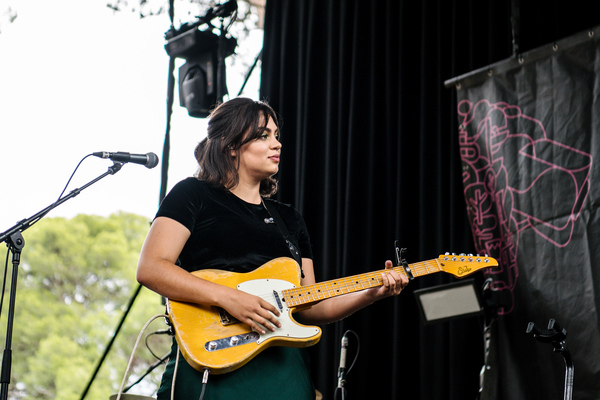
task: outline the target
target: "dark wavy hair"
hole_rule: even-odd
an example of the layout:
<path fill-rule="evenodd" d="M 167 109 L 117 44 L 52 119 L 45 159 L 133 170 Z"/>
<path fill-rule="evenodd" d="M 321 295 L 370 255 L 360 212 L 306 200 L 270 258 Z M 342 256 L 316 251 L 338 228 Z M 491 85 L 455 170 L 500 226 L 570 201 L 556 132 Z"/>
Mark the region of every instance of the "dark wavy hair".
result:
<path fill-rule="evenodd" d="M 271 118 L 279 128 L 278 118 L 274 110 L 265 102 L 240 97 L 235 98 L 218 105 L 210 114 L 207 132 L 207 137 L 198 144 L 194 153 L 199 166 L 196 177 L 216 186 L 221 186 L 227 189 L 234 188 L 240 182 L 238 173 L 240 149 L 243 145 L 259 137 L 267 127 Z M 260 194 L 266 197 L 274 195 L 277 190 L 277 181 L 273 175 L 260 182 Z M 231 156 L 231 149 L 237 153 L 237 157 Z"/>

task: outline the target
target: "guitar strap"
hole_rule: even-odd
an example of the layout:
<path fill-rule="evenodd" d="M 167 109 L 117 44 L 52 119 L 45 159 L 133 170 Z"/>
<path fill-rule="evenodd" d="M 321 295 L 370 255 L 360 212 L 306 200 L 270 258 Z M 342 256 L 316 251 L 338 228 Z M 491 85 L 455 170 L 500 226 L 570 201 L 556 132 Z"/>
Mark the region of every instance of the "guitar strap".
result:
<path fill-rule="evenodd" d="M 292 256 L 296 262 L 300 265 L 301 273 L 301 277 L 304 278 L 304 273 L 302 269 L 302 263 L 299 250 L 297 248 L 291 240 L 289 233 L 285 224 L 274 205 L 267 201 L 262 200 L 263 205 L 278 227 L 284 238 L 286 242 Z"/>

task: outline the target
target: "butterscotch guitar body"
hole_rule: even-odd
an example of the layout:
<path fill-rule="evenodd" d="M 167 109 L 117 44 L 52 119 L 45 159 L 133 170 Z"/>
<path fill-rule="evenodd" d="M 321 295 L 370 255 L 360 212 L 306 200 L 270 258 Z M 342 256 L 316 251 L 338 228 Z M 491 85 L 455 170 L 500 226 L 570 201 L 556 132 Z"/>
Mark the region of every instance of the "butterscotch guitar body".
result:
<path fill-rule="evenodd" d="M 232 371 L 244 365 L 266 348 L 273 346 L 306 347 L 316 344 L 320 339 L 322 331 L 319 327 L 301 325 L 294 320 L 291 315 L 295 308 L 287 306 L 283 298 L 282 291 L 300 286 L 300 269 L 296 262 L 288 258 L 277 258 L 248 273 L 236 273 L 218 270 L 202 270 L 193 272 L 194 275 L 218 284 L 233 288 L 262 297 L 280 310 L 280 320 L 282 327 L 273 332 L 267 330 L 267 334 L 259 334 L 251 329 L 247 324 L 239 322 L 223 310 L 216 307 L 211 307 L 168 300 L 167 307 L 168 313 L 175 332 L 175 338 L 184 357 L 191 366 L 200 371 L 208 368 L 212 374 L 220 374 Z"/>

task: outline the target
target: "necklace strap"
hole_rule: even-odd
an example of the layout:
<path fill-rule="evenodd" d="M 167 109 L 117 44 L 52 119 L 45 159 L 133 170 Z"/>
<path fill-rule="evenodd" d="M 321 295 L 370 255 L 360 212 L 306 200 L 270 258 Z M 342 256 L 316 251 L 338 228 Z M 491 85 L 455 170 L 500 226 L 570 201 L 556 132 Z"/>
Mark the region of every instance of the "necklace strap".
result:
<path fill-rule="evenodd" d="M 271 202 L 265 202 L 261 197 L 261 202 L 263 206 L 267 211 L 274 221 L 278 227 L 284 238 L 292 256 L 296 262 L 300 265 L 301 269 L 301 275 L 304 279 L 304 274 L 302 268 L 302 264 L 299 250 L 293 243 L 290 236 L 286 226 L 284 222 L 275 207 Z"/>

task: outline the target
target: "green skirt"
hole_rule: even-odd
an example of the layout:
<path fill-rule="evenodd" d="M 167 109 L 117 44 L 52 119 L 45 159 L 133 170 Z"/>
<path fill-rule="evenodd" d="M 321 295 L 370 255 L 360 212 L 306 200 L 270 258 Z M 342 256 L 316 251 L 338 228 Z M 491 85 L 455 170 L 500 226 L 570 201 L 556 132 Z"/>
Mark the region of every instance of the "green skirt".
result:
<path fill-rule="evenodd" d="M 203 400 L 232 400 L 236 399 L 255 400 L 283 399 L 288 400 L 315 400 L 316 394 L 310 375 L 308 350 L 288 347 L 273 347 L 265 350 L 248 363 L 235 371 L 219 375 L 209 375 Z M 171 390 L 173 375 L 178 348 L 174 340 L 170 358 L 163 375 L 161 385 L 158 392 L 158 400 L 198 400 L 202 391 L 202 373 L 191 367 L 180 354 L 175 386 L 175 398 L 171 399 Z"/>

